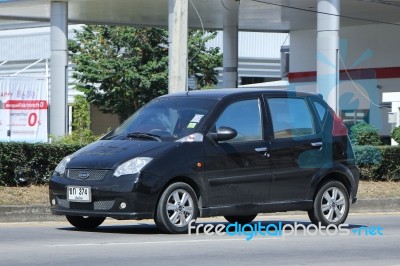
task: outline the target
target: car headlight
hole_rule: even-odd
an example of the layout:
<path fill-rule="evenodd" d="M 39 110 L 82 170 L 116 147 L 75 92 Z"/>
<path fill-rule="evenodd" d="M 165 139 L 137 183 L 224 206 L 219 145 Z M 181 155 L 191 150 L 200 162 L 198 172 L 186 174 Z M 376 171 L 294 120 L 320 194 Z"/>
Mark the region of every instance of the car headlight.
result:
<path fill-rule="evenodd" d="M 66 156 L 66 157 L 62 159 L 62 160 L 57 166 L 54 171 L 60 174 L 61 175 L 63 175 L 65 172 L 66 167 L 68 162 L 71 160 L 71 156 Z"/>
<path fill-rule="evenodd" d="M 114 176 L 118 177 L 122 175 L 135 174 L 141 171 L 142 168 L 150 162 L 153 158 L 147 157 L 139 157 L 129 160 L 122 164 L 115 170 L 114 175 Z"/>

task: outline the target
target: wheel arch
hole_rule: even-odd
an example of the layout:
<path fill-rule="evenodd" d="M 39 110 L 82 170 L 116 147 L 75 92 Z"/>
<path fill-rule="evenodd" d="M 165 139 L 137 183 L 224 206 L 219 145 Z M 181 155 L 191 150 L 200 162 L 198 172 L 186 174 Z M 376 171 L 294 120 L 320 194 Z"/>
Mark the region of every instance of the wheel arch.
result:
<path fill-rule="evenodd" d="M 186 176 L 177 176 L 172 178 L 162 187 L 158 196 L 157 199 L 153 213 L 153 216 L 156 217 L 156 213 L 158 204 L 162 195 L 167 188 L 172 184 L 174 183 L 181 182 L 186 184 L 190 186 L 194 191 L 196 195 L 198 206 L 198 217 L 200 217 L 200 211 L 202 204 L 201 200 L 202 198 L 202 194 L 200 188 L 200 186 L 192 179 Z"/>
<path fill-rule="evenodd" d="M 312 199 L 314 199 L 320 188 L 325 184 L 330 181 L 337 181 L 343 184 L 348 192 L 349 198 L 351 197 L 352 190 L 352 186 L 350 181 L 348 177 L 344 174 L 340 172 L 330 172 L 319 179 L 317 183 L 313 186 L 314 188 L 312 192 Z"/>

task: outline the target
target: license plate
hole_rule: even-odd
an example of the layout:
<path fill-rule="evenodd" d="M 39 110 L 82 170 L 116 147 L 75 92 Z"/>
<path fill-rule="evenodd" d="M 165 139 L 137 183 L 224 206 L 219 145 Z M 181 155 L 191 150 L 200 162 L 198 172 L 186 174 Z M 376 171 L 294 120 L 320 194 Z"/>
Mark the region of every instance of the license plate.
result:
<path fill-rule="evenodd" d="M 71 202 L 91 202 L 91 189 L 90 187 L 72 186 L 68 186 L 67 189 L 67 200 Z"/>

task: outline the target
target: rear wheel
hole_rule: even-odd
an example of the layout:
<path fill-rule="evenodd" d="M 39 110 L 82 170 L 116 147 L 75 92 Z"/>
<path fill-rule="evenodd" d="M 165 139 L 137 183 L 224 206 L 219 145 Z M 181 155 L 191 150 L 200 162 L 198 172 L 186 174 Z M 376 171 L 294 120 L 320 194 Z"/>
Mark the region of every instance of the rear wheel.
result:
<path fill-rule="evenodd" d="M 195 220 L 197 218 L 198 210 L 198 204 L 196 195 L 193 189 L 188 184 L 180 182 L 172 184 L 165 189 L 161 196 L 157 206 L 155 218 L 155 222 L 160 230 L 167 233 L 188 233 L 188 225 L 191 220 Z"/>
<path fill-rule="evenodd" d="M 105 217 L 97 217 L 77 216 L 68 216 L 67 214 L 66 218 L 70 224 L 77 228 L 82 229 L 94 229 L 101 225 L 104 221 L 107 218 Z"/>
<path fill-rule="evenodd" d="M 344 223 L 347 218 L 349 210 L 349 196 L 347 190 L 344 185 L 340 182 L 336 181 L 328 181 L 319 189 L 315 197 L 313 204 L 313 209 L 308 212 L 309 217 L 312 223 L 316 224 L 321 223 L 321 225 L 326 226 L 331 224 L 338 225 Z"/>
<path fill-rule="evenodd" d="M 250 223 L 256 218 L 257 214 L 253 215 L 239 216 L 224 216 L 224 217 L 228 222 L 233 223 L 238 222 L 236 223 L 242 224 L 246 224 Z"/>

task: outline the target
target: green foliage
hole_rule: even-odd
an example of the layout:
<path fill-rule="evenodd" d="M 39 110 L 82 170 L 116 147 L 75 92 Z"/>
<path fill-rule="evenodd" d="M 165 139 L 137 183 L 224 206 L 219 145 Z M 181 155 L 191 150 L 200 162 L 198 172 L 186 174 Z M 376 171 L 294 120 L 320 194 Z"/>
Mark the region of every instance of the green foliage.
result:
<path fill-rule="evenodd" d="M 78 80 L 77 88 L 85 93 L 88 101 L 99 107 L 104 113 L 117 113 L 122 121 L 144 104 L 153 98 L 166 93 L 167 89 L 167 71 L 168 63 L 167 36 L 163 29 L 89 25 L 83 27 L 83 31 L 76 31 L 76 40 L 71 41 L 69 46 L 71 59 L 75 66 L 73 77 Z"/>
<path fill-rule="evenodd" d="M 354 150 L 356 158 L 356 162 L 360 170 L 361 175 L 361 179 L 368 180 L 400 180 L 400 146 L 354 146 Z"/>
<path fill-rule="evenodd" d="M 217 33 L 208 31 L 203 34 L 203 31 L 194 30 L 189 32 L 189 41 L 188 45 L 189 61 L 189 70 L 188 72 L 189 76 L 194 78 L 196 82 L 195 87 L 189 89 L 206 89 L 213 88 L 218 82 L 218 72 L 215 67 L 222 66 L 223 59 L 219 47 L 212 47 L 208 49 L 206 47 L 206 43 L 216 37 Z"/>
<path fill-rule="evenodd" d="M 400 143 L 400 127 L 395 127 L 392 132 L 391 135 L 392 138 L 398 143 Z"/>
<path fill-rule="evenodd" d="M 52 142 L 52 143 L 57 144 L 64 145 L 62 144 L 69 145 L 86 145 L 99 139 L 101 137 L 96 135 L 95 135 L 90 131 L 92 130 L 85 130 L 78 135 L 77 133 L 73 131 L 72 134 L 63 136 L 64 137 L 57 137 L 51 136 Z"/>
<path fill-rule="evenodd" d="M 73 76 L 77 81 L 76 88 L 84 92 L 88 101 L 96 106 L 105 113 L 114 113 L 119 115 L 120 121 L 124 120 L 146 103 L 156 97 L 167 93 L 168 81 L 168 33 L 164 29 L 144 27 L 140 28 L 121 26 L 88 25 L 83 27 L 82 31 L 76 31 L 76 40 L 70 40 L 69 45 L 71 61 L 75 64 Z M 216 73 L 214 69 L 222 65 L 222 58 L 217 48 L 206 50 L 205 41 L 215 37 L 215 33 L 208 33 L 203 40 L 199 31 L 192 31 L 189 43 L 189 53 L 193 58 L 189 64 L 189 72 L 194 76 L 197 83 L 196 88 L 216 83 Z"/>
<path fill-rule="evenodd" d="M 76 95 L 74 99 L 74 103 L 72 105 L 73 111 L 72 134 L 59 138 L 52 137 L 53 142 L 63 144 L 72 144 L 83 145 L 88 144 L 98 139 L 99 136 L 94 135 L 90 129 L 90 107 L 85 97 L 80 95 Z"/>
<path fill-rule="evenodd" d="M 91 128 L 90 127 L 90 112 L 89 108 L 90 108 L 89 104 L 86 99 L 86 98 L 80 95 L 76 95 L 74 98 L 74 103 L 72 104 L 73 112 L 73 130 L 77 132 L 77 133 L 81 133 L 83 130 Z"/>
<path fill-rule="evenodd" d="M 36 144 L 26 143 L 14 143 L 0 143 L 0 186 L 16 186 L 24 184 L 33 184 L 35 185 L 47 183 L 50 177 L 52 172 L 59 162 L 67 155 L 71 154 L 83 146 L 77 145 L 67 145 L 40 143 Z"/>
<path fill-rule="evenodd" d="M 375 126 L 368 124 L 365 122 L 360 122 L 351 127 L 351 131 L 350 138 L 353 145 L 381 145 L 380 137 L 379 135 L 379 131 Z"/>

